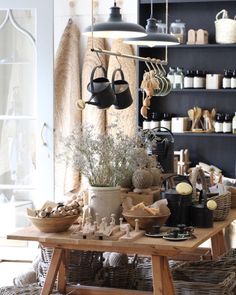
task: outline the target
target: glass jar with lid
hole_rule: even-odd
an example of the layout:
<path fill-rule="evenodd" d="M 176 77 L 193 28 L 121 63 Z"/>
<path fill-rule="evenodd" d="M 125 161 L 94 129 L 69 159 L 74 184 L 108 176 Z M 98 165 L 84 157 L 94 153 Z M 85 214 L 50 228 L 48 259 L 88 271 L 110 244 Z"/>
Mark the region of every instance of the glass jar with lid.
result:
<path fill-rule="evenodd" d="M 167 33 L 166 32 L 166 24 L 161 22 L 163 21 L 161 20 L 157 20 L 157 32 L 163 34 Z"/>
<path fill-rule="evenodd" d="M 175 35 L 175 36 L 178 40 L 181 43 L 185 43 L 186 41 L 186 27 L 185 23 L 184 23 L 179 19 L 176 20 L 170 24 L 170 34 Z"/>

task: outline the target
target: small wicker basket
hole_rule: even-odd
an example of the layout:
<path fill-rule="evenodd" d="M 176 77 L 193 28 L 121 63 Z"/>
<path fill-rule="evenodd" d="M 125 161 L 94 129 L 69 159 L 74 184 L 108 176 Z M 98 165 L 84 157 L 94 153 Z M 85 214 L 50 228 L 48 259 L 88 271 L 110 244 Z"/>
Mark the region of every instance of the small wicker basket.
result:
<path fill-rule="evenodd" d="M 217 203 L 217 207 L 216 210 L 213 211 L 213 220 L 216 221 L 221 221 L 225 220 L 229 213 L 231 208 L 231 193 L 229 192 L 226 193 L 218 196 L 211 197 L 211 199 L 215 201 Z"/>
<path fill-rule="evenodd" d="M 216 43 L 227 44 L 229 44 L 236 43 L 236 20 L 228 18 L 228 14 L 226 10 L 222 9 L 218 14 L 217 12 L 215 23 L 215 27 Z M 222 17 L 219 16 L 223 15 L 222 16 Z"/>

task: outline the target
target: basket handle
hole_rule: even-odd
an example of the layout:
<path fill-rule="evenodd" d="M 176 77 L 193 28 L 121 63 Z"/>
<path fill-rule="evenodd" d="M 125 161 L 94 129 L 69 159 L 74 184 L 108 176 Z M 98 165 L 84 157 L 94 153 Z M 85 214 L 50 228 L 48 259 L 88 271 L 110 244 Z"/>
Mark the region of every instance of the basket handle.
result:
<path fill-rule="evenodd" d="M 222 13 L 222 15 L 221 19 L 228 18 L 228 12 L 224 9 L 222 10 L 216 14 L 216 20 L 219 20 L 219 17 Z"/>

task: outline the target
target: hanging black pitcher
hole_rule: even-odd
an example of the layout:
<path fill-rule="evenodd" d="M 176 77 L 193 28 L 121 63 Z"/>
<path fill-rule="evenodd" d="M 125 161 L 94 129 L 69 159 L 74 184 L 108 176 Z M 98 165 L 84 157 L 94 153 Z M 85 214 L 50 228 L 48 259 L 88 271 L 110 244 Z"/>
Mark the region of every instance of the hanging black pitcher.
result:
<path fill-rule="evenodd" d="M 157 161 L 159 162 L 165 174 L 166 173 L 173 173 L 174 171 L 174 137 L 172 132 L 168 129 L 164 127 L 158 127 L 147 131 L 146 135 L 145 133 L 145 142 L 147 147 L 147 151 L 149 155 L 154 155 L 157 157 Z M 161 131 L 166 131 L 164 132 L 159 132 Z"/>

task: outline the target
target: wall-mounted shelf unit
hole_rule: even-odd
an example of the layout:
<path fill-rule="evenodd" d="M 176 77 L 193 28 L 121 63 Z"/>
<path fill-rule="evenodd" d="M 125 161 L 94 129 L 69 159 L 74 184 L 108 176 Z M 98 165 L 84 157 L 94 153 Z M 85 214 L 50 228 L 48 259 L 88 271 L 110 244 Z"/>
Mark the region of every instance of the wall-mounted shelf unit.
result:
<path fill-rule="evenodd" d="M 214 23 L 216 14 L 222 9 L 226 9 L 231 17 L 236 14 L 236 0 L 169 0 L 169 24 L 179 18 L 186 23 L 186 32 L 190 29 L 206 29 L 209 33 L 209 44 L 203 45 L 192 45 L 182 44 L 178 46 L 173 46 L 168 48 L 168 67 L 183 67 L 184 71 L 188 70 L 203 70 L 209 73 L 216 73 L 223 74 L 224 69 L 236 69 L 236 65 L 235 52 L 236 44 L 215 44 L 215 27 Z M 236 136 L 232 134 L 200 133 L 176 133 L 175 136 L 175 151 L 184 148 L 188 148 L 190 152 L 190 159 L 193 166 L 200 161 L 215 165 L 222 169 L 225 176 L 236 178 Z M 236 89 L 221 89 L 217 90 L 197 89 L 185 89 L 181 90 L 173 90 L 168 96 L 162 97 L 152 97 L 150 113 L 154 111 L 161 113 L 166 112 L 171 113 L 176 116 L 187 116 L 187 110 L 196 106 L 210 110 L 214 107 L 220 112 L 228 112 L 232 114 L 236 111 Z M 139 55 L 154 58 L 164 58 L 165 54 L 165 47 L 154 47 L 152 48 L 143 46 L 138 49 Z M 150 0 L 139 0 L 139 21 L 141 25 L 145 26 L 146 21 L 149 17 L 150 11 Z M 165 23 L 165 0 L 153 0 L 154 6 L 153 11 L 155 19 L 160 19 Z M 139 88 L 141 83 L 144 71 L 147 70 L 144 63 L 139 63 Z M 143 93 L 139 92 L 139 101 L 141 106 Z M 139 125 L 142 126 L 143 119 L 139 114 Z"/>

